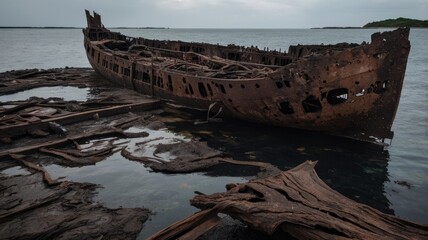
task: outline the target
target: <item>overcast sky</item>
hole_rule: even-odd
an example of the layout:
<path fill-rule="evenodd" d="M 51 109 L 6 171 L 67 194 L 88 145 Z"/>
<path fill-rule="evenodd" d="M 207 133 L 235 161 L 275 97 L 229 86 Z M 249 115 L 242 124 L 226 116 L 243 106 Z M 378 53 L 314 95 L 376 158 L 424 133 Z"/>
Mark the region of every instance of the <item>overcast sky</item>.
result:
<path fill-rule="evenodd" d="M 0 0 L 0 26 L 58 26 L 81 27 L 85 26 L 84 9 L 93 10 L 101 14 L 105 27 L 147 27 L 145 26 L 180 28 L 305 28 L 331 26 L 361 26 L 369 22 L 391 18 L 404 17 L 428 20 L 428 0 L 275 0 L 140 0 Z"/>

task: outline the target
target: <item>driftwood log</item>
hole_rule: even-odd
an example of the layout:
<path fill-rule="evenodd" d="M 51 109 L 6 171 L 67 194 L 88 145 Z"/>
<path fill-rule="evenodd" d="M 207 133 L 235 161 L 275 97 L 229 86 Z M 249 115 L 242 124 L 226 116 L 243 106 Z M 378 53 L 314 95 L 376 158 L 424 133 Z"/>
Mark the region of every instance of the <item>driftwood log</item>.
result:
<path fill-rule="evenodd" d="M 218 193 L 210 195 L 198 195 L 191 200 L 191 204 L 201 209 L 215 209 L 245 223 L 251 227 L 270 235 L 277 231 L 282 231 L 298 239 L 428 239 L 428 226 L 416 224 L 381 212 L 368 206 L 355 202 L 343 196 L 326 185 L 317 175 L 314 169 L 316 162 L 307 161 L 295 168 L 275 176 L 264 179 L 252 180 L 248 183 L 227 185 L 228 191 L 224 193 Z M 207 219 L 212 218 L 207 215 Z"/>

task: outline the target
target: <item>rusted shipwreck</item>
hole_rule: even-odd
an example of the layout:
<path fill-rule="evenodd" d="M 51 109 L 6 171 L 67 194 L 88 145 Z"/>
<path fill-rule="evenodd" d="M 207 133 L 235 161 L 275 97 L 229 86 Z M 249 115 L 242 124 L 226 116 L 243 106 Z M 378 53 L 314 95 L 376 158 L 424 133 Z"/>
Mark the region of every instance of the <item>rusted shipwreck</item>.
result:
<path fill-rule="evenodd" d="M 106 29 L 101 22 L 101 16 L 94 12 L 93 16 L 86 10 L 87 26 L 83 31 L 87 57 L 94 70 L 109 80 L 153 97 L 174 101 L 184 106 L 207 109 L 212 103 L 217 103 L 231 116 L 250 121 L 279 126 L 318 131 L 358 139 L 367 139 L 372 136 L 382 140 L 386 138 L 392 139 L 391 127 L 398 107 L 410 46 L 409 37 L 409 28 L 401 28 L 390 32 L 376 33 L 371 36 L 371 43 L 355 44 L 342 43 L 333 45 L 304 45 L 290 46 L 288 52 L 270 51 L 260 50 L 256 47 L 244 47 L 233 45 L 223 46 L 214 44 L 156 40 L 129 37 Z"/>

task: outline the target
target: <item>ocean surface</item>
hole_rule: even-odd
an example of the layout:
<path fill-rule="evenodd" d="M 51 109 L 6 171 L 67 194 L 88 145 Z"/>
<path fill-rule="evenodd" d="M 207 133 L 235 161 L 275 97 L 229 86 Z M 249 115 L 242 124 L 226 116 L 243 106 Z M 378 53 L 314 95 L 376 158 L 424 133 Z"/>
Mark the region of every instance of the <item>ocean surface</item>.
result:
<path fill-rule="evenodd" d="M 210 146 L 224 151 L 237 159 L 269 162 L 285 170 L 295 166 L 306 160 L 318 160 L 316 170 L 319 175 L 329 186 L 352 199 L 369 205 L 381 211 L 423 224 L 428 224 L 428 29 L 411 29 L 410 37 L 411 49 L 400 103 L 393 127 L 395 134 L 390 146 L 383 150 L 379 150 L 365 144 L 317 134 L 263 126 L 232 120 L 216 124 L 195 125 L 191 122 L 204 118 L 204 114 L 196 111 L 171 109 L 163 114 L 171 131 L 160 132 L 169 139 L 180 138 L 197 137 L 204 141 L 208 141 Z M 150 172 L 141 164 L 129 161 L 117 154 L 96 165 L 79 168 L 67 168 L 55 165 L 46 166 L 55 177 L 65 176 L 71 180 L 97 183 L 103 186 L 95 199 L 110 207 L 146 207 L 156 212 L 146 224 L 139 237 L 143 239 L 152 233 L 196 211 L 187 201 L 194 196 L 194 191 L 199 191 L 207 194 L 225 190 L 225 184 L 233 182 L 246 182 L 258 172 L 253 169 L 225 166 L 217 167 L 207 173 L 179 174 L 168 175 Z M 126 35 L 150 38 L 239 45 L 280 50 L 288 50 L 289 45 L 349 42 L 360 43 L 364 41 L 369 42 L 372 33 L 389 29 L 119 29 Z M 16 69 L 71 67 L 90 67 L 84 52 L 82 31 L 78 29 L 0 29 L 0 72 Z M 22 169 L 11 169 L 8 174 L 21 173 Z M 178 118 L 183 121 L 172 121 Z"/>

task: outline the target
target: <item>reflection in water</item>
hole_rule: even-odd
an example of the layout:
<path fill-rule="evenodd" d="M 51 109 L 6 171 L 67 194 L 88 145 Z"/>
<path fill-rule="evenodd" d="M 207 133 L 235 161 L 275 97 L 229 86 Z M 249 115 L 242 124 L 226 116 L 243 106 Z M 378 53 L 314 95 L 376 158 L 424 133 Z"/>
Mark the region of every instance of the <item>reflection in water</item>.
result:
<path fill-rule="evenodd" d="M 223 151 L 237 160 L 269 162 L 283 170 L 289 169 L 307 160 L 317 160 L 316 172 L 328 185 L 342 194 L 358 202 L 366 204 L 386 213 L 394 214 L 384 193 L 384 183 L 388 181 L 387 169 L 389 157 L 388 150 L 379 150 L 379 148 L 369 144 L 341 138 L 297 130 L 272 127 L 249 123 L 233 119 L 228 119 L 221 123 L 214 123 L 198 125 L 193 124 L 194 121 L 204 118 L 204 113 L 185 109 L 169 109 L 162 115 L 166 118 L 181 116 L 183 120 L 168 123 L 168 127 L 176 131 L 184 133 L 189 132 L 195 137 L 208 142 L 209 146 Z M 214 168 L 206 174 L 213 176 L 253 176 L 257 174 L 258 169 L 239 166 L 222 165 Z"/>

